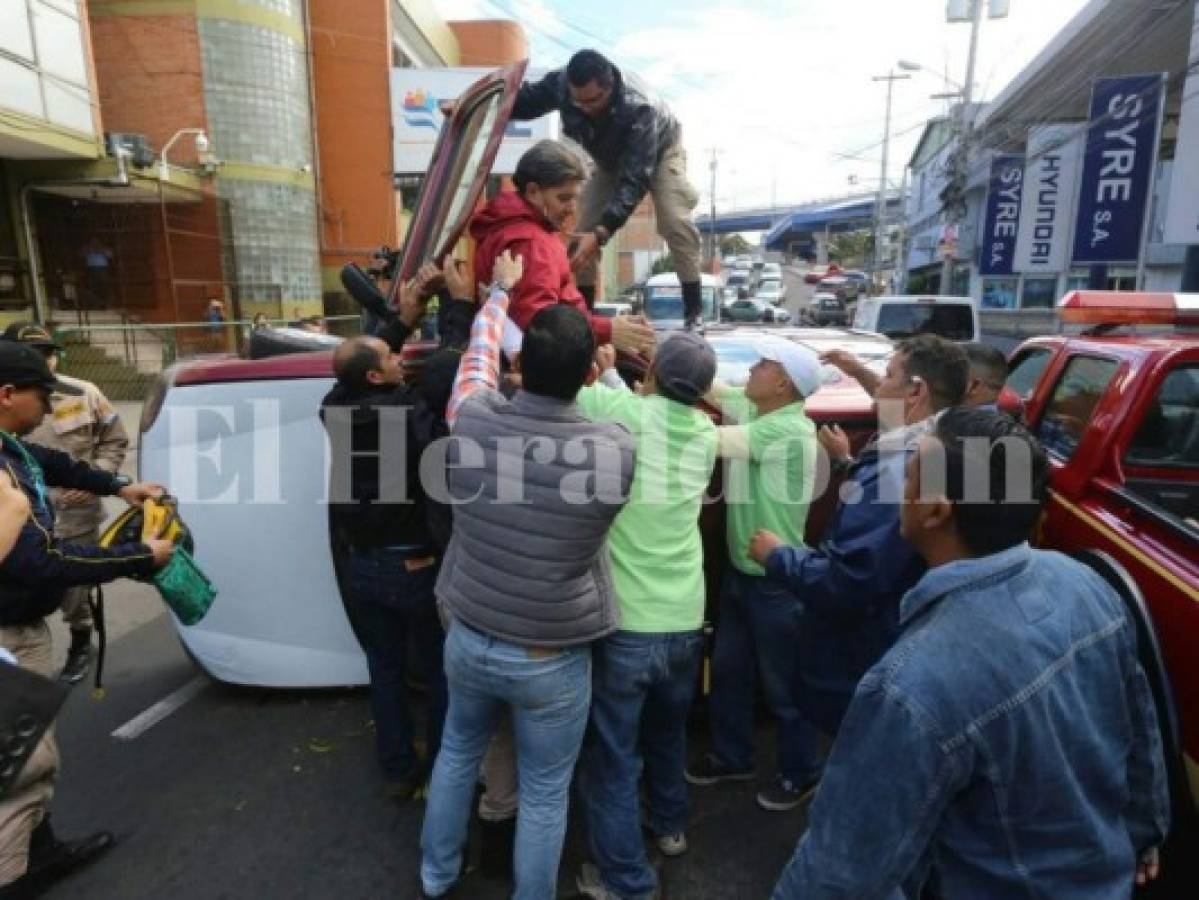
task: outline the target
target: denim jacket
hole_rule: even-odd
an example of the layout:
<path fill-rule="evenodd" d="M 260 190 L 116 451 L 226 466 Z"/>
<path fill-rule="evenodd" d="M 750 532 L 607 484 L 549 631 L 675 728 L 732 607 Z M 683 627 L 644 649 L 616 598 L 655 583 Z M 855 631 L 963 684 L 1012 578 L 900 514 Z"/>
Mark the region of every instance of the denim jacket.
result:
<path fill-rule="evenodd" d="M 1135 632 L 1116 593 L 1091 570 L 1067 557 L 1021 545 L 988 557 L 954 562 L 933 569 L 902 599 L 900 639 L 862 680 L 844 721 L 811 812 L 811 826 L 777 886 L 774 898 L 885 898 L 904 885 L 909 896 L 1123 900 L 1131 895 L 1138 854 L 1164 840 L 1169 816 L 1165 767 L 1151 692 L 1135 655 Z"/>

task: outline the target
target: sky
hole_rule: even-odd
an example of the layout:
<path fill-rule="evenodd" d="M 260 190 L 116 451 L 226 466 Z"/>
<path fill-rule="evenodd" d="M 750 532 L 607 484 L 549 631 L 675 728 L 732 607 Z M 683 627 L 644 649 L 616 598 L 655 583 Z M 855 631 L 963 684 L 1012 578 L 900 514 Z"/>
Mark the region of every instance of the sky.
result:
<path fill-rule="evenodd" d="M 945 23 L 945 0 L 757 0 L 739 5 L 719 0 L 433 0 L 443 19 L 514 19 L 525 25 L 532 67 L 563 66 L 575 50 L 591 46 L 638 75 L 667 102 L 682 123 L 691 179 L 701 193 L 700 211 L 710 208 L 710 150 L 717 149 L 716 212 L 806 201 L 878 189 L 886 86 L 871 79 L 886 74 L 903 58 L 927 68 L 895 83 L 888 182 L 897 186 L 927 118 L 945 113 L 947 101 L 930 99 L 930 94 L 951 90 L 964 80 L 971 26 Z M 1086 4 L 1086 0 L 1011 0 L 1009 17 L 983 22 L 976 66 L 975 99 L 992 99 Z"/>

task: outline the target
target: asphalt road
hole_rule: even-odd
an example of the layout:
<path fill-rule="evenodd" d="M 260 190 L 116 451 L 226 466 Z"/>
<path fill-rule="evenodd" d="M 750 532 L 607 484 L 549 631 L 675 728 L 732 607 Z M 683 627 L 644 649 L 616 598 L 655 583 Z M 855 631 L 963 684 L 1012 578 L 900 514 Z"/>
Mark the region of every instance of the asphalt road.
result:
<path fill-rule="evenodd" d="M 170 897 L 174 900 L 224 900 L 228 898 L 407 898 L 415 895 L 422 802 L 399 805 L 382 797 L 375 767 L 369 710 L 363 690 L 295 692 L 240 689 L 201 680 L 195 697 L 132 742 L 115 738 L 112 732 L 158 701 L 197 678 L 165 615 L 160 615 L 110 645 L 107 699 L 95 701 L 85 685 L 75 691 L 60 717 L 58 733 L 65 765 L 54 809 L 56 830 L 71 837 L 102 826 L 117 833 L 118 846 L 94 865 L 63 882 L 48 895 L 55 900 L 131 900 Z M 753 799 L 755 785 L 694 789 L 689 854 L 663 865 L 664 896 L 682 898 L 763 898 L 788 858 L 805 824 L 805 813 L 773 814 L 759 810 Z M 585 856 L 578 822 L 573 817 L 562 868 L 561 896 L 573 894 L 573 877 Z M 507 896 L 509 887 L 470 873 L 460 896 L 488 900 Z M 762 759 L 763 782 L 768 775 L 768 759 Z"/>

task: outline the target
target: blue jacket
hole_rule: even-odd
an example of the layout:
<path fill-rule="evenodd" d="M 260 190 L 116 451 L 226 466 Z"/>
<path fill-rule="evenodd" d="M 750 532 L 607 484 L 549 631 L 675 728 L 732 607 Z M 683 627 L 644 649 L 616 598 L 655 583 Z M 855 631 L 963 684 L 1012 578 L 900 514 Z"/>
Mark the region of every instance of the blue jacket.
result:
<path fill-rule="evenodd" d="M 155 571 L 152 555 L 147 545 L 136 543 L 103 548 L 65 543 L 53 537 L 54 516 L 46 486 L 79 489 L 99 495 L 113 495 L 120 489 L 114 475 L 73 459 L 66 453 L 34 444 L 26 444 L 8 434 L 0 438 L 0 468 L 16 482 L 30 500 L 32 512 L 12 550 L 0 564 L 0 626 L 32 624 L 53 612 L 60 605 L 64 591 L 73 586 L 103 583 L 122 577 L 148 575 Z"/>
<path fill-rule="evenodd" d="M 843 723 L 810 814 L 810 827 L 776 887 L 775 900 L 892 897 L 902 884 L 908 896 L 1036 900 L 1124 900 L 1131 896 L 1138 854 L 1163 842 L 1169 819 L 1166 774 L 1153 699 L 1136 656 L 1136 637 L 1119 598 L 1096 573 L 1065 556 L 1020 545 L 987 557 L 954 562 L 932 569 L 902 601 L 900 640 L 863 679 Z"/>
<path fill-rule="evenodd" d="M 866 446 L 851 469 L 841 491 L 843 501 L 830 522 L 818 547 L 779 547 L 768 556 L 765 566 L 766 575 L 786 584 L 801 602 L 803 613 L 796 656 L 800 671 L 805 712 L 814 724 L 833 735 L 861 677 L 892 646 L 898 631 L 899 598 L 922 576 L 926 565 L 900 534 L 899 511 L 903 493 L 903 478 L 910 440 L 899 439 L 881 452 L 879 441 Z M 907 430 L 910 434 L 924 431 L 924 427 Z"/>

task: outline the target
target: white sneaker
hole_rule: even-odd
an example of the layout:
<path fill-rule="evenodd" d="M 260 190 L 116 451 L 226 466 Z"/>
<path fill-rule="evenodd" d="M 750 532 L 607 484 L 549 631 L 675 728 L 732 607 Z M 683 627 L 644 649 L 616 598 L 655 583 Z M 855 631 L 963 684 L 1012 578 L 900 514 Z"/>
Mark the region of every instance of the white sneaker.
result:
<path fill-rule="evenodd" d="M 583 863 L 580 869 L 580 873 L 576 880 L 576 886 L 580 895 L 597 900 L 620 900 L 605 887 L 598 869 L 593 863 Z"/>
<path fill-rule="evenodd" d="M 656 836 L 655 840 L 657 847 L 663 856 L 670 858 L 679 857 L 688 851 L 688 845 L 685 832 L 680 832 L 676 834 L 668 835 Z"/>

